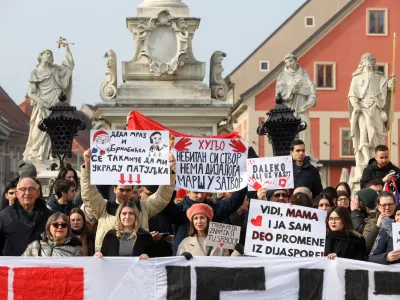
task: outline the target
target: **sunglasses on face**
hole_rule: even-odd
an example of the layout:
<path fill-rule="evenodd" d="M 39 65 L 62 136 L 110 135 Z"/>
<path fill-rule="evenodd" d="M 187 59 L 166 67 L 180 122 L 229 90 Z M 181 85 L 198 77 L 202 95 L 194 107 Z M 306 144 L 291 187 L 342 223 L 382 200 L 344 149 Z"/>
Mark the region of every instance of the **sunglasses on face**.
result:
<path fill-rule="evenodd" d="M 66 223 L 54 223 L 50 224 L 55 228 L 57 228 L 57 229 L 61 227 L 62 228 L 64 229 L 68 227 L 68 224 Z"/>

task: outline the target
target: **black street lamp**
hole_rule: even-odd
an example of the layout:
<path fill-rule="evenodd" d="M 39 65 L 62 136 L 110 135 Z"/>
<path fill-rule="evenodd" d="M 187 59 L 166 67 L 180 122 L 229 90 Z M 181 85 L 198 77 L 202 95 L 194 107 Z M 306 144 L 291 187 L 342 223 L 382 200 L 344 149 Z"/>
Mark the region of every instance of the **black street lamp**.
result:
<path fill-rule="evenodd" d="M 66 101 L 66 95 L 62 92 L 59 96 L 60 101 L 53 106 L 49 108 L 51 112 L 50 116 L 42 120 L 38 125 L 39 129 L 47 133 L 50 137 L 52 147 L 51 148 L 52 157 L 54 158 L 58 157 L 60 164 L 60 168 L 64 167 L 64 160 L 66 156 L 70 158 L 72 157 L 72 143 L 74 138 L 77 134 L 78 130 L 84 130 L 86 126 L 82 118 L 76 110 L 76 106 L 70 106 Z"/>
<path fill-rule="evenodd" d="M 306 129 L 307 127 L 307 123 L 299 118 L 295 118 L 294 114 L 294 110 L 283 104 L 283 100 L 280 93 L 278 94 L 275 101 L 276 106 L 267 113 L 268 119 L 257 128 L 257 135 L 268 135 L 268 140 L 272 145 L 274 156 L 284 156 L 290 154 L 290 145 L 296 137 L 298 133 Z"/>

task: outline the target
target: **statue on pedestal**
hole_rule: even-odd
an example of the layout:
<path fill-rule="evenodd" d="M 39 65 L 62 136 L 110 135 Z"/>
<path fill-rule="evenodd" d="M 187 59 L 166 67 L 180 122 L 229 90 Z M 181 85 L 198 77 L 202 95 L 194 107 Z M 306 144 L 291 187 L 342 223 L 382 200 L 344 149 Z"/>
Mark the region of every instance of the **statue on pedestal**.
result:
<path fill-rule="evenodd" d="M 390 91 L 391 86 L 395 81 L 395 77 L 391 79 L 386 78 L 382 72 L 378 71 L 375 57 L 370 53 L 365 53 L 362 57 L 357 69 L 353 74 L 348 99 L 350 116 L 351 132 L 356 161 L 356 167 L 354 176 L 354 180 L 358 181 L 361 176 L 363 169 L 367 166 L 369 161 L 374 155 L 374 150 L 377 145 L 386 144 L 386 137 L 390 125 L 388 121 L 390 112 Z"/>
<path fill-rule="evenodd" d="M 68 44 L 72 44 L 61 38 L 58 45 L 64 47 L 66 51 L 65 57 L 62 65 L 57 65 L 53 64 L 53 54 L 51 50 L 45 50 L 40 53 L 38 59 L 38 64 L 31 74 L 29 80 L 28 96 L 31 100 L 32 108 L 32 113 L 30 121 L 30 127 L 29 136 L 23 156 L 25 161 L 30 161 L 42 163 L 45 160 L 49 159 L 51 147 L 50 138 L 46 132 L 41 131 L 38 127 L 39 122 L 48 117 L 51 112 L 49 108 L 58 102 L 59 95 L 63 92 L 68 96 L 67 102 L 70 103 L 71 92 L 72 88 L 72 74 L 74 66 L 74 62 Z"/>
<path fill-rule="evenodd" d="M 305 148 L 312 161 L 316 161 L 312 148 L 311 131 L 310 120 L 308 110 L 316 105 L 317 96 L 316 95 L 316 88 L 307 71 L 301 68 L 301 67 L 297 62 L 297 58 L 294 54 L 289 54 L 284 57 L 285 67 L 284 69 L 277 78 L 276 91 L 276 95 L 280 94 L 285 104 L 295 111 L 294 114 L 295 118 L 299 118 L 308 125 L 306 130 L 299 132 L 298 138 L 305 143 Z"/>

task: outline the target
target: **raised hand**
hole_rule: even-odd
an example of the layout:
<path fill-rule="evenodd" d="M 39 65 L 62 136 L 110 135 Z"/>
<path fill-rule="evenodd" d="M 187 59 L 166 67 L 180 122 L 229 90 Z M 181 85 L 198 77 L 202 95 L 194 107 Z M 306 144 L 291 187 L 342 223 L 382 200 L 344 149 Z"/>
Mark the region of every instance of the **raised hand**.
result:
<path fill-rule="evenodd" d="M 90 168 L 90 162 L 92 154 L 92 152 L 90 148 L 86 150 L 83 155 L 84 157 L 85 164 L 85 168 L 89 170 Z"/>
<path fill-rule="evenodd" d="M 247 150 L 246 146 L 241 142 L 243 141 L 237 140 L 231 140 L 231 143 L 228 145 L 232 147 L 234 152 L 239 153 L 243 153 L 247 151 Z"/>
<path fill-rule="evenodd" d="M 192 143 L 190 140 L 190 138 L 184 137 L 186 138 L 182 138 L 176 143 L 175 148 L 178 151 L 188 151 L 189 149 L 187 147 L 193 144 Z"/>

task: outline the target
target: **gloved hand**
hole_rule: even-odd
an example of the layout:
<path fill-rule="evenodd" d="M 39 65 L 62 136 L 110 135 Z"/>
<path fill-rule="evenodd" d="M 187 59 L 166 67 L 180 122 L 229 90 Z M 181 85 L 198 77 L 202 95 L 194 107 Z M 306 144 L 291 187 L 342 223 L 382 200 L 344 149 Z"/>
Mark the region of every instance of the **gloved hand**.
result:
<path fill-rule="evenodd" d="M 244 255 L 244 246 L 242 244 L 238 243 L 234 246 L 234 250 L 235 250 L 241 254 L 242 255 Z"/>
<path fill-rule="evenodd" d="M 188 260 L 192 259 L 193 257 L 191 253 L 187 252 L 184 252 L 180 255 L 183 256 Z"/>

